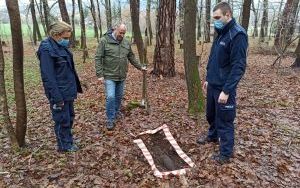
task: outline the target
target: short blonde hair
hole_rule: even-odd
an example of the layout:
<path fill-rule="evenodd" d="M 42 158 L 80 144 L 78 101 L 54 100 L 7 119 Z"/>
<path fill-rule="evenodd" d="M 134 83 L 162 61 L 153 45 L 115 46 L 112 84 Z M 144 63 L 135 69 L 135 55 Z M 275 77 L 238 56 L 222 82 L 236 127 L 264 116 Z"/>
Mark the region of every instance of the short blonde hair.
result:
<path fill-rule="evenodd" d="M 50 25 L 50 29 L 49 34 L 50 36 L 54 36 L 62 33 L 66 31 L 72 31 L 72 26 L 67 23 L 63 21 L 58 21 Z"/>

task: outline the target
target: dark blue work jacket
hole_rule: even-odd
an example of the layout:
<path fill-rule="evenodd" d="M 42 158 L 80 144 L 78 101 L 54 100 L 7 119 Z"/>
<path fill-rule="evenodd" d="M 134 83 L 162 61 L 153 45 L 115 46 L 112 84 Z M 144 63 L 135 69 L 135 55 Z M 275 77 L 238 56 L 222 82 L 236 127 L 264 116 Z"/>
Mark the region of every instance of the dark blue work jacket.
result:
<path fill-rule="evenodd" d="M 237 85 L 240 80 L 245 72 L 246 66 L 247 49 L 248 45 L 248 39 L 247 34 L 244 29 L 240 25 L 236 23 L 235 19 L 233 19 L 228 23 L 227 23 L 223 29 L 217 31 L 218 35 L 214 41 L 211 50 L 207 67 L 207 73 L 206 80 L 213 88 L 218 89 L 228 94 L 236 90 Z"/>
<path fill-rule="evenodd" d="M 40 67 L 42 80 L 46 95 L 50 102 L 54 103 L 58 103 L 64 101 L 69 101 L 73 100 L 77 98 L 77 92 L 82 93 L 81 85 L 77 74 L 75 68 L 72 54 L 67 48 L 60 45 L 53 39 L 49 37 L 42 41 L 37 52 L 38 57 L 40 61 Z"/>

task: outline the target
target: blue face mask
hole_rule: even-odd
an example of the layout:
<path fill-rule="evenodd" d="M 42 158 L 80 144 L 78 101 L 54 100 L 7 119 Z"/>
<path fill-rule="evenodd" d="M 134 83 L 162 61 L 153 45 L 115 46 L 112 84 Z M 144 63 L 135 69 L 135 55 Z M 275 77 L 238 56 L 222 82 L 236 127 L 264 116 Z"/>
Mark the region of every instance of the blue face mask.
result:
<path fill-rule="evenodd" d="M 223 29 L 223 28 L 225 24 L 220 20 L 215 20 L 214 23 L 214 27 L 218 30 Z"/>
<path fill-rule="evenodd" d="M 69 40 L 67 39 L 60 39 L 62 40 L 58 41 L 58 44 L 65 47 L 69 47 Z"/>

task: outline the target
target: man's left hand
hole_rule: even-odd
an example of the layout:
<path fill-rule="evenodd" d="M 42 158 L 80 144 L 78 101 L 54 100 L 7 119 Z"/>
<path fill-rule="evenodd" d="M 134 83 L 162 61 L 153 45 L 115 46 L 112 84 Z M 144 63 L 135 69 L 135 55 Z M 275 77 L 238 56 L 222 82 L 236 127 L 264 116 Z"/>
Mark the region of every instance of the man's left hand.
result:
<path fill-rule="evenodd" d="M 147 67 L 145 66 L 144 66 L 140 69 L 143 71 L 147 71 Z"/>
<path fill-rule="evenodd" d="M 219 96 L 218 101 L 218 103 L 225 104 L 226 104 L 229 97 L 229 95 L 224 93 L 223 91 L 222 91 Z"/>

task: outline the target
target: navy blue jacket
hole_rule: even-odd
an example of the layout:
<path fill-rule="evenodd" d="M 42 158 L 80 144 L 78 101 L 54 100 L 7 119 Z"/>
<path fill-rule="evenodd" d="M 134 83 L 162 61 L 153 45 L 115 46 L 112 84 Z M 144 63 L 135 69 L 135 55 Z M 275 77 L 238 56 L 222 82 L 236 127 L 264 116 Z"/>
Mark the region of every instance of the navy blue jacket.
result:
<path fill-rule="evenodd" d="M 64 101 L 68 101 L 73 100 L 77 98 L 77 92 L 82 92 L 81 85 L 77 74 L 75 68 L 72 53 L 66 48 L 60 45 L 54 40 L 50 36 L 48 38 L 42 41 L 37 52 L 38 57 L 40 61 L 40 67 L 42 80 L 46 95 L 50 102 L 54 103 L 58 103 Z"/>
<path fill-rule="evenodd" d="M 216 89 L 222 90 L 224 93 L 228 94 L 236 90 L 238 83 L 242 77 L 245 72 L 246 66 L 246 60 L 248 43 L 248 39 L 247 34 L 242 26 L 236 23 L 235 19 L 233 19 L 221 30 L 217 30 L 218 35 L 214 41 L 211 50 L 207 67 L 207 73 L 206 80 L 210 86 Z"/>

